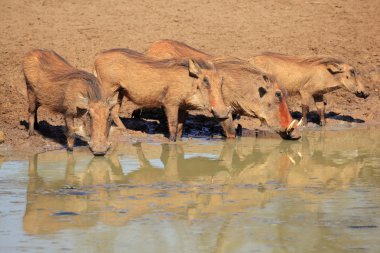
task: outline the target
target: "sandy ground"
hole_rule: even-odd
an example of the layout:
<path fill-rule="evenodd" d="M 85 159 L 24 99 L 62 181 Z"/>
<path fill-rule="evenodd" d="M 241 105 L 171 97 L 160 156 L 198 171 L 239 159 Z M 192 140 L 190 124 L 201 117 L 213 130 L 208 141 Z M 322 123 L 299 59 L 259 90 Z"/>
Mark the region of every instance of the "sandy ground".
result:
<path fill-rule="evenodd" d="M 269 51 L 300 55 L 331 55 L 345 60 L 359 69 L 371 94 L 367 100 L 358 98 L 344 90 L 338 90 L 327 95 L 328 124 L 368 124 L 380 121 L 379 99 L 380 95 L 380 0 L 359 1 L 355 0 L 314 0 L 276 1 L 272 0 L 236 1 L 195 1 L 101 0 L 37 0 L 33 1 L 19 0 L 0 0 L 0 129 L 5 135 L 5 142 L 0 145 L 0 153 L 14 149 L 38 151 L 62 147 L 65 142 L 62 138 L 62 118 L 41 108 L 39 112 L 39 119 L 42 123 L 41 135 L 29 138 L 25 127 L 27 107 L 26 100 L 26 90 L 21 67 L 21 59 L 27 51 L 37 48 L 52 48 L 76 67 L 91 71 L 95 54 L 102 50 L 120 47 L 126 47 L 143 52 L 149 44 L 159 39 L 167 38 L 181 41 L 214 55 L 226 55 L 247 58 L 261 51 Z M 141 122 L 133 122 L 126 120 L 131 126 L 126 139 L 135 136 L 147 136 L 159 128 L 156 121 L 149 122 L 153 127 L 143 133 L 134 130 Z M 290 108 L 294 112 L 300 111 L 298 97 L 288 99 Z M 249 130 L 258 125 L 254 120 L 242 118 L 242 125 Z M 127 105 L 123 114 L 128 118 L 132 107 Z M 211 121 L 209 130 L 213 132 L 217 123 Z M 192 117 L 196 121 L 205 121 L 203 117 Z"/>

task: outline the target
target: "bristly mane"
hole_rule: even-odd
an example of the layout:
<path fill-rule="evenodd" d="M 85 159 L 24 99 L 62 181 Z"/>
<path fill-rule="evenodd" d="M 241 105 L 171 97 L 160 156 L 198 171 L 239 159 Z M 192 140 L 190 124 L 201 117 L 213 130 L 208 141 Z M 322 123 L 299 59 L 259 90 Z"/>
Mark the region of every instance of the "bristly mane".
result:
<path fill-rule="evenodd" d="M 76 70 L 69 72 L 57 74 L 56 72 L 54 76 L 52 76 L 52 80 L 59 82 L 65 82 L 77 79 L 78 80 L 82 80 L 86 85 L 88 97 L 91 101 L 97 101 L 102 100 L 102 93 L 101 86 L 98 80 L 94 75 L 89 73 L 85 71 L 80 70 Z"/>
<path fill-rule="evenodd" d="M 283 54 L 270 52 L 264 52 L 256 56 L 260 56 L 260 55 L 272 57 L 284 60 L 285 61 L 291 61 L 296 62 L 302 64 L 313 65 L 319 65 L 336 64 L 340 64 L 344 63 L 342 60 L 327 56 L 291 56 Z"/>
<path fill-rule="evenodd" d="M 241 74 L 241 71 L 247 72 L 254 75 L 255 80 L 262 79 L 268 79 L 269 83 L 274 84 L 278 83 L 276 77 L 268 73 L 266 73 L 258 69 L 251 64 L 247 61 L 239 59 L 240 58 L 230 57 L 222 57 L 220 58 L 213 58 L 212 62 L 214 63 L 218 71 L 219 70 L 225 70 L 234 72 L 237 74 Z"/>
<path fill-rule="evenodd" d="M 117 49 L 113 49 L 102 52 L 102 53 L 115 52 L 121 53 L 126 55 L 126 56 L 134 59 L 140 63 L 148 65 L 149 67 L 156 68 L 170 68 L 177 67 L 188 68 L 189 66 L 189 60 L 184 58 L 176 58 L 159 60 L 149 57 L 148 57 L 141 53 L 125 48 L 115 48 Z M 213 69 L 212 65 L 206 61 L 199 59 L 191 59 L 195 62 L 203 69 Z"/>
<path fill-rule="evenodd" d="M 220 57 L 218 58 L 213 58 L 212 61 L 215 65 L 217 69 L 226 69 L 241 70 L 260 75 L 268 75 L 251 64 L 247 61 L 238 58 L 232 57 Z"/>
<path fill-rule="evenodd" d="M 52 81 L 64 83 L 75 79 L 79 80 L 83 80 L 86 85 L 88 96 L 90 100 L 94 101 L 98 101 L 102 99 L 102 92 L 100 84 L 97 78 L 93 75 L 85 71 L 76 69 L 62 57 L 52 50 L 41 50 L 42 54 L 39 58 L 40 67 L 45 70 L 49 75 Z M 53 54 L 53 58 L 48 54 L 49 52 Z M 46 52 L 47 54 L 44 54 Z"/>
<path fill-rule="evenodd" d="M 39 49 L 41 50 L 36 50 L 38 54 L 38 61 L 40 65 L 40 66 L 44 71 L 51 72 L 57 72 L 72 69 L 76 69 L 62 57 L 55 52 L 55 51 L 48 49 Z"/>
<path fill-rule="evenodd" d="M 168 40 L 164 39 L 159 41 L 160 42 L 166 42 L 170 44 L 174 43 L 175 44 L 180 47 L 185 48 L 191 51 L 193 51 L 202 55 L 205 55 L 211 57 L 211 55 L 201 51 L 186 44 L 185 43 L 173 40 Z M 178 55 L 182 55 L 181 54 L 177 49 L 176 47 L 172 48 L 177 52 L 178 52 Z"/>

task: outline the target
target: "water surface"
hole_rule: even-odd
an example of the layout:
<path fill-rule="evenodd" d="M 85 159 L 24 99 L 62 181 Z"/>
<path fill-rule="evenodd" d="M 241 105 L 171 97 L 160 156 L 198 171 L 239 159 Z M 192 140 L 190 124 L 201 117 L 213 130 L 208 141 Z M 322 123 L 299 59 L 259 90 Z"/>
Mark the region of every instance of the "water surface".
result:
<path fill-rule="evenodd" d="M 106 157 L 94 157 L 84 148 L 69 154 L 64 150 L 48 152 L 34 155 L 25 160 L 12 161 L 6 160 L 0 164 L 0 236 L 1 252 L 266 252 L 380 252 L 380 127 L 366 127 L 359 129 L 348 129 L 336 131 L 304 131 L 302 141 L 284 141 L 276 139 L 264 139 L 244 138 L 230 141 L 212 140 L 188 140 L 174 144 L 149 143 L 117 144 Z"/>

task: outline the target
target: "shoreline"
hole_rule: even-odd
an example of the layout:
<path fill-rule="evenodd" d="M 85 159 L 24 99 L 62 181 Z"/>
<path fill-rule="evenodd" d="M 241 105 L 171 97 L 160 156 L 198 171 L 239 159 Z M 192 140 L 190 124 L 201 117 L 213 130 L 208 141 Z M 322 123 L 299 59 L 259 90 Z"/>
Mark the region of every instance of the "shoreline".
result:
<path fill-rule="evenodd" d="M 67 149 L 65 145 L 55 141 L 49 140 L 38 134 L 29 138 L 36 140 L 36 138 L 41 139 L 39 143 L 32 148 L 32 140 L 27 140 L 21 143 L 11 144 L 4 143 L 0 144 L 0 157 L 6 160 L 17 160 L 16 157 L 26 157 L 34 154 L 47 152 L 57 150 L 62 150 Z M 119 143 L 128 143 L 132 144 L 137 142 L 158 143 L 170 143 L 166 137 L 161 133 L 148 134 L 138 131 L 128 129 L 126 132 L 122 132 L 115 127 L 112 127 L 110 135 L 110 140 L 112 143 L 111 148 Z M 242 136 L 235 139 L 227 139 L 220 135 L 215 134 L 214 136 L 198 135 L 185 135 L 182 140 L 172 143 L 186 143 L 187 141 L 200 140 L 213 140 L 218 141 L 233 140 L 237 140 L 241 138 L 270 139 L 282 139 L 279 135 L 266 127 L 262 128 L 243 128 L 243 132 Z M 304 131 L 322 132 L 325 131 L 344 131 L 352 129 L 362 129 L 379 126 L 380 122 L 360 123 L 351 123 L 334 120 L 332 124 L 330 118 L 330 123 L 323 127 L 309 122 L 307 127 L 300 128 L 301 136 Z M 74 151 L 77 150 L 88 149 L 88 145 L 78 138 L 76 138 L 76 145 L 79 139 L 80 144 L 74 146 Z M 301 139 L 294 142 L 302 142 L 302 136 Z M 293 140 L 282 140 L 291 142 Z M 42 145 L 45 140 L 46 145 Z M 252 119 L 248 119 L 248 121 L 252 121 Z"/>

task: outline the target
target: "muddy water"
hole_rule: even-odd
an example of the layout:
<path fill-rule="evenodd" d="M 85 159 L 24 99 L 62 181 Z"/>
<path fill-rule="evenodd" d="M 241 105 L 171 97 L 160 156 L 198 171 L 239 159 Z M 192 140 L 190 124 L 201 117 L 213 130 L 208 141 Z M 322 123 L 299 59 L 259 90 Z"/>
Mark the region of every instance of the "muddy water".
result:
<path fill-rule="evenodd" d="M 174 144 L 151 143 L 117 144 L 107 157 L 94 157 L 85 149 L 77 149 L 72 155 L 60 150 L 39 154 L 20 161 L 3 161 L 0 168 L 0 245 L 2 252 L 337 252 L 380 252 L 380 127 L 367 127 L 359 129 L 348 129 L 336 131 L 304 131 L 302 141 L 295 142 L 272 139 L 242 138 L 236 141 L 190 140 Z"/>

